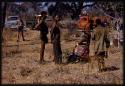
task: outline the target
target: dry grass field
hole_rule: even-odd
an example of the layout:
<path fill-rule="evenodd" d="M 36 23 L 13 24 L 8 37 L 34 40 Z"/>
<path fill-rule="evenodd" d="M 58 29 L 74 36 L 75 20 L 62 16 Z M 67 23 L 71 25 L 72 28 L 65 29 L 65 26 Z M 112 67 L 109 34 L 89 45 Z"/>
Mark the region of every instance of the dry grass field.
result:
<path fill-rule="evenodd" d="M 55 65 L 54 61 L 53 63 L 53 59 L 52 44 L 50 43 L 46 44 L 45 54 L 45 58 L 46 62 L 44 65 L 39 63 L 40 51 L 40 46 L 39 31 L 29 30 L 25 32 L 25 35 L 26 41 L 20 41 L 19 43 L 15 40 L 17 40 L 17 32 L 12 31 L 8 30 L 9 31 L 4 31 L 3 36 L 4 36 L 3 49 L 2 68 L 2 84 L 75 84 L 122 84 L 123 82 L 123 63 L 122 48 L 111 48 L 110 52 L 109 53 L 109 57 L 105 60 L 106 62 L 106 66 L 110 68 L 111 70 L 104 72 L 98 72 L 97 65 L 97 61 L 93 61 L 93 63 L 83 63 L 79 62 L 79 63 Z M 65 41 L 62 37 L 61 44 L 63 52 L 67 52 L 65 51 L 67 50 L 71 52 L 77 42 L 77 39 L 68 41 Z M 90 56 L 94 55 L 93 54 L 93 45 L 91 42 L 90 49 Z M 66 31 L 62 31 L 62 35 L 64 35 Z M 63 59 L 64 63 L 66 60 L 64 57 Z M 114 71 L 113 69 L 114 67 Z"/>

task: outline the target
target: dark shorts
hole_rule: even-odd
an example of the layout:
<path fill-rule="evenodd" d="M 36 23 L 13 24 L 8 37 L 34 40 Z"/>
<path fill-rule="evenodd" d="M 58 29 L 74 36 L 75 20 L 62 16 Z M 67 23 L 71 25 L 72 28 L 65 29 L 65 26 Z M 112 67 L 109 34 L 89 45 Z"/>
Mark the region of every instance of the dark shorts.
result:
<path fill-rule="evenodd" d="M 23 31 L 24 26 L 23 28 L 23 26 L 19 26 L 18 29 L 18 31 Z"/>
<path fill-rule="evenodd" d="M 40 36 L 41 41 L 45 41 L 43 42 L 48 43 L 48 37 L 46 36 Z"/>

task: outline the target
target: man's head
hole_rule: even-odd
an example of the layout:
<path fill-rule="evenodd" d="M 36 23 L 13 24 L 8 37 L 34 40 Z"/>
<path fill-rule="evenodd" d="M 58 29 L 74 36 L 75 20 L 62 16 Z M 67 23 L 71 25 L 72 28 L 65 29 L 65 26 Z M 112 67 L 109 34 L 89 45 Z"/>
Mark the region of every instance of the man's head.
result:
<path fill-rule="evenodd" d="M 60 20 L 60 16 L 59 15 L 55 15 L 53 18 L 54 20 L 59 21 Z"/>
<path fill-rule="evenodd" d="M 55 20 L 59 21 L 57 20 L 59 20 L 59 16 L 57 14 L 55 17 Z"/>
<path fill-rule="evenodd" d="M 95 21 L 91 19 L 90 21 L 89 19 L 89 23 L 93 24 L 94 22 Z"/>
<path fill-rule="evenodd" d="M 101 19 L 96 19 L 96 25 L 102 25 Z"/>
<path fill-rule="evenodd" d="M 47 12 L 46 11 L 42 11 L 41 14 L 41 16 L 46 16 L 47 14 Z"/>
<path fill-rule="evenodd" d="M 47 12 L 46 11 L 42 11 L 41 14 L 41 18 L 42 16 L 43 20 L 45 20 L 47 16 Z"/>

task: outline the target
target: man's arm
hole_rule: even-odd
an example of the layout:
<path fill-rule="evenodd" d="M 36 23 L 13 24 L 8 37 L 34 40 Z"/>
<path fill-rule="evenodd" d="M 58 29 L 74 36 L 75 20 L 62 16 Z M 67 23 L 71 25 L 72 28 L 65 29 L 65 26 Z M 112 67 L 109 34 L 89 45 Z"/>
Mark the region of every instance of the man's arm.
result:
<path fill-rule="evenodd" d="M 109 31 L 106 27 L 105 32 L 105 38 L 106 48 L 109 48 L 110 46 L 110 42 L 109 35 Z"/>
<path fill-rule="evenodd" d="M 106 27 L 105 34 L 106 39 L 105 37 L 106 47 L 106 54 L 105 52 L 106 58 L 108 57 L 108 53 L 110 49 L 110 42 L 109 35 L 109 31 Z"/>
<path fill-rule="evenodd" d="M 54 31 L 55 23 L 53 23 L 53 24 L 50 31 L 51 42 L 53 42 L 54 36 Z"/>
<path fill-rule="evenodd" d="M 92 32 L 91 38 L 92 36 L 93 45 L 94 53 L 95 51 L 95 42 L 96 44 L 95 39 L 95 28 Z"/>
<path fill-rule="evenodd" d="M 91 37 L 94 42 L 95 40 L 95 28 L 92 32 L 92 33 Z"/>
<path fill-rule="evenodd" d="M 39 29 L 40 24 L 43 22 L 42 18 L 39 22 L 39 23 L 36 24 L 35 27 L 36 30 L 40 30 Z"/>
<path fill-rule="evenodd" d="M 50 32 L 51 42 L 52 43 L 53 43 L 54 37 L 54 28 L 52 28 Z"/>

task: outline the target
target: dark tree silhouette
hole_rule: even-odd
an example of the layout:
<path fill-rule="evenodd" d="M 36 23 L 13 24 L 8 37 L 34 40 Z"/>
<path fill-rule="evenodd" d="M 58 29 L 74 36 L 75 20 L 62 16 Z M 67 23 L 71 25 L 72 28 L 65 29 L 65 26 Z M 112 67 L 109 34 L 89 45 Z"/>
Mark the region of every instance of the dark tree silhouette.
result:
<path fill-rule="evenodd" d="M 37 2 L 31 2 L 32 4 L 32 6 L 35 12 L 38 12 L 37 6 Z"/>
<path fill-rule="evenodd" d="M 81 10 L 83 7 L 84 0 L 81 0 L 77 3 L 80 3 L 78 5 L 78 9 L 77 14 L 78 12 L 77 17 L 81 12 Z"/>
<path fill-rule="evenodd" d="M 5 2 L 0 2 L 0 5 L 2 9 L 1 10 L 1 17 L 0 15 L 1 19 L 0 17 L 1 21 L 0 34 L 0 41 L 1 39 L 0 44 L 2 45 L 3 39 L 3 30 L 5 22 L 6 13 L 6 9 L 7 3 Z M 0 47 L 0 52 L 3 52 L 2 50 L 2 46 L 1 46 Z M 0 53 L 2 54 L 4 53 Z"/>
<path fill-rule="evenodd" d="M 1 30 L 3 31 L 4 26 L 5 22 L 6 12 L 7 2 L 3 2 L 1 3 L 2 9 L 2 13 L 1 11 L 2 15 L 1 18 L 2 16 L 2 22 L 1 20 L 2 24 L 1 22 L 2 25 Z"/>

